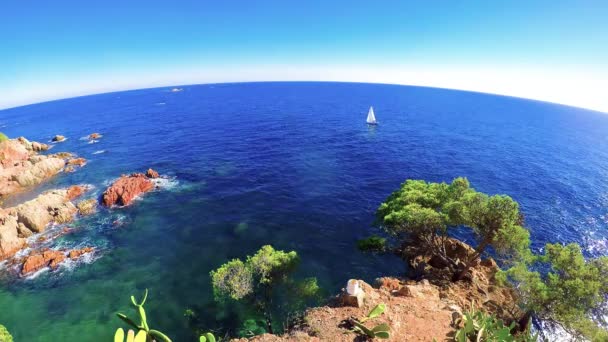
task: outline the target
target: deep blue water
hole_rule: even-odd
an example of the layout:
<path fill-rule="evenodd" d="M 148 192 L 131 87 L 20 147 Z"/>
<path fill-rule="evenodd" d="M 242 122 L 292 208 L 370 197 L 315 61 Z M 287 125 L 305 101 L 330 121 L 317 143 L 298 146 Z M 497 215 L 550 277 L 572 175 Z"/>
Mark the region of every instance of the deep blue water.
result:
<path fill-rule="evenodd" d="M 182 312 L 187 308 L 196 308 L 213 329 L 234 319 L 213 310 L 208 272 L 231 258 L 252 254 L 264 244 L 298 252 L 303 260 L 298 276 L 316 276 L 327 291 L 334 294 L 352 276 L 370 281 L 381 275 L 398 275 L 405 271 L 403 263 L 391 256 L 370 256 L 356 251 L 355 240 L 378 231 L 372 226 L 375 208 L 408 177 L 442 182 L 465 175 L 479 191 L 508 194 L 520 203 L 536 249 L 546 242 L 580 242 L 589 256 L 608 254 L 608 114 L 514 98 L 439 89 L 385 85 L 334 83 L 254 83 L 185 86 L 181 92 L 171 92 L 169 88 L 149 89 L 76 98 L 0 111 L 0 130 L 11 136 L 22 136 L 45 143 L 56 134 L 68 136 L 68 141 L 56 145 L 52 151 L 73 151 L 90 161 L 84 168 L 72 174 L 62 174 L 28 194 L 13 198 L 14 202 L 28 198 L 45 189 L 79 183 L 95 185 L 94 195 L 100 194 L 108 182 L 122 174 L 153 168 L 174 179 L 171 187 L 149 194 L 129 208 L 100 211 L 97 215 L 76 222 L 77 232 L 54 241 L 54 246 L 98 245 L 97 259 L 27 279 L 0 278 L 0 322 L 8 327 L 18 341 L 95 341 L 109 338 L 120 324 L 112 314 L 118 310 L 128 311 L 128 296 L 150 287 L 148 315 L 152 324 L 182 342 L 190 336 Z M 368 107 L 373 104 L 380 126 L 368 127 L 365 121 Z M 95 145 L 79 139 L 95 131 L 104 135 Z M 118 218 L 125 224 L 117 229 L 111 222 Z"/>

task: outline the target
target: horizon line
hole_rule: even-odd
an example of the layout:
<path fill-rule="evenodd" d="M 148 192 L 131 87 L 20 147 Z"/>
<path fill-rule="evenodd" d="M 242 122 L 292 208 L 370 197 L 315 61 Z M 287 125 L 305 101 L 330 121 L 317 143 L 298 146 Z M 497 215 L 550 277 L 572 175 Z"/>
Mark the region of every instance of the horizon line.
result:
<path fill-rule="evenodd" d="M 80 94 L 68 95 L 64 97 L 60 96 L 27 103 L 19 104 L 14 106 L 0 107 L 0 112 L 5 111 L 59 101 L 74 99 L 85 97 L 135 91 L 159 89 L 164 88 L 173 88 L 211 85 L 232 84 L 269 83 L 333 83 L 356 84 L 384 85 L 408 87 L 415 87 L 463 92 L 511 98 L 522 100 L 538 102 L 567 107 L 603 114 L 608 114 L 608 110 L 603 110 L 572 104 L 515 95 L 495 92 L 463 88 L 406 83 L 360 81 L 340 80 L 302 80 L 257 80 L 227 81 L 175 84 L 166 84 L 138 87 L 127 87 L 104 91 L 105 90 L 87 92 Z"/>

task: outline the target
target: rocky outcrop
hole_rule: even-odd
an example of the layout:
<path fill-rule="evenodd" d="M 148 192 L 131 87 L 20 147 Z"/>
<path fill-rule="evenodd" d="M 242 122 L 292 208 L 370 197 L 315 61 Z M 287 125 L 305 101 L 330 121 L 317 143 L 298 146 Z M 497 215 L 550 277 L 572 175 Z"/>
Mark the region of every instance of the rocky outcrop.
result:
<path fill-rule="evenodd" d="M 95 199 L 88 199 L 82 201 L 77 204 L 78 211 L 80 215 L 85 216 L 91 215 L 92 214 L 96 212 L 97 206 L 97 200 Z"/>
<path fill-rule="evenodd" d="M 130 204 L 134 198 L 146 192 L 150 191 L 154 188 L 154 184 L 150 179 L 152 178 L 140 173 L 135 173 L 130 175 L 123 175 L 108 188 L 103 194 L 102 199 L 102 203 L 108 207 L 115 205 L 125 206 Z"/>
<path fill-rule="evenodd" d="M 25 239 L 35 233 L 43 232 L 48 224 L 53 222 L 58 223 L 66 223 L 71 221 L 78 210 L 69 199 L 67 190 L 53 190 L 44 193 L 32 200 L 11 208 L 5 209 L 0 209 L 0 260 L 4 259 L 11 256 L 26 244 Z"/>
<path fill-rule="evenodd" d="M 148 178 L 155 179 L 160 177 L 159 173 L 154 170 L 150 168 L 146 171 L 146 175 Z"/>
<path fill-rule="evenodd" d="M 62 171 L 66 164 L 66 158 L 72 158 L 71 154 L 63 153 L 52 155 L 41 155 L 37 152 L 49 149 L 48 145 L 35 142 L 31 142 L 21 136 L 20 138 L 16 139 L 4 141 L 0 143 L 0 197 L 6 196 L 32 186 L 39 184 Z"/>
<path fill-rule="evenodd" d="M 30 254 L 25 258 L 21 267 L 21 275 L 24 276 L 42 269 L 48 267 L 54 270 L 63 262 L 67 259 L 76 260 L 83 256 L 84 254 L 92 252 L 95 249 L 91 247 L 86 247 L 81 249 L 67 250 L 56 250 L 48 249 Z"/>
<path fill-rule="evenodd" d="M 54 142 L 60 142 L 65 141 L 66 138 L 62 135 L 57 135 L 52 138 L 53 143 Z"/>
<path fill-rule="evenodd" d="M 49 267 L 52 269 L 56 269 L 60 263 L 64 261 L 66 257 L 62 251 L 52 250 L 48 249 L 38 254 L 30 255 L 26 258 L 22 266 L 21 274 L 24 275 L 37 271 L 45 267 Z"/>
<path fill-rule="evenodd" d="M 37 152 L 46 151 L 50 149 L 49 145 L 37 142 L 31 142 L 27 139 L 24 137 L 20 137 L 16 140 L 20 143 L 29 151 Z"/>
<path fill-rule="evenodd" d="M 351 317 L 362 319 L 378 304 L 383 303 L 387 306 L 383 315 L 367 321 L 366 325 L 371 327 L 385 322 L 390 328 L 390 338 L 386 341 L 430 341 L 434 338 L 438 341 L 450 340 L 454 330 L 452 326 L 452 313 L 455 308 L 449 308 L 450 304 L 440 298 L 438 288 L 427 282 L 413 282 L 408 286 L 417 293 L 424 294 L 423 296 L 404 296 L 396 293 L 404 286 L 397 278 L 382 278 L 391 280 L 386 288 L 383 283 L 373 287 L 359 279 L 360 288 L 365 294 L 365 299 L 362 307 L 344 306 L 338 296 L 326 306 L 313 308 L 306 311 L 303 319 L 304 325 L 290 331 L 286 335 L 280 336 L 265 334 L 248 339 L 232 340 L 241 342 L 248 341 L 270 342 L 287 341 L 326 341 L 347 342 L 368 340 L 364 336 L 353 333 L 349 324 Z"/>
<path fill-rule="evenodd" d="M 89 140 L 96 140 L 100 138 L 101 138 L 102 135 L 99 133 L 93 133 L 88 136 Z"/>
<path fill-rule="evenodd" d="M 70 159 L 67 161 L 67 165 L 72 166 L 81 166 L 81 167 L 85 165 L 87 161 L 85 158 L 72 158 L 74 159 Z"/>

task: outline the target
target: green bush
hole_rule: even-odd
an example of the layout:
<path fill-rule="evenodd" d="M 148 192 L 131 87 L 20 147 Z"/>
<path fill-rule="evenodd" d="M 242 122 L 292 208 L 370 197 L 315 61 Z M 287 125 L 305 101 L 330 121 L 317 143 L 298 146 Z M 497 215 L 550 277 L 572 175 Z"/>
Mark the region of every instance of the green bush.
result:
<path fill-rule="evenodd" d="M 374 235 L 357 241 L 357 246 L 359 250 L 366 252 L 383 252 L 386 247 L 386 239 L 379 236 Z"/>
<path fill-rule="evenodd" d="M 300 260 L 295 251 L 287 252 L 276 250 L 271 245 L 265 245 L 255 255 L 247 257 L 246 261 L 234 259 L 224 264 L 210 273 L 211 277 L 214 295 L 217 301 L 222 302 L 228 299 L 246 302 L 263 314 L 266 325 L 263 329 L 267 332 L 273 333 L 273 314 L 279 308 L 272 305 L 281 305 L 282 309 L 297 310 L 297 306 L 305 305 L 306 299 L 316 297 L 320 291 L 315 278 L 308 278 L 302 281 L 294 281 L 290 277 L 298 265 Z M 295 301 L 290 298 L 272 301 L 279 289 L 295 294 Z M 257 332 L 263 331 L 259 327 L 248 331 Z"/>
<path fill-rule="evenodd" d="M 0 342 L 13 342 L 13 340 L 12 336 L 9 332 L 4 326 L 0 324 Z"/>
<path fill-rule="evenodd" d="M 0 132 L 0 142 L 2 142 L 10 139 L 4 134 L 5 133 Z"/>

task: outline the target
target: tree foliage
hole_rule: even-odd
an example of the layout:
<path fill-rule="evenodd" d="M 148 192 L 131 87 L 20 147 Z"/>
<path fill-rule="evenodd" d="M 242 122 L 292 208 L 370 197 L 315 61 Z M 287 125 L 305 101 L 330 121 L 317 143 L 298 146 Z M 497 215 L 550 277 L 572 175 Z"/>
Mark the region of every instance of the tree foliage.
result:
<path fill-rule="evenodd" d="M 455 178 L 451 184 L 426 182 L 421 180 L 408 180 L 383 203 L 378 207 L 377 216 L 388 233 L 408 239 L 413 237 L 422 243 L 427 250 L 444 261 L 454 273 L 455 280 L 461 279 L 471 266 L 491 245 L 496 252 L 506 258 L 518 257 L 529 248 L 529 232 L 521 226 L 521 217 L 518 204 L 508 196 L 502 195 L 489 196 L 473 189 L 466 178 Z M 461 265 L 447 255 L 445 244 L 451 230 L 461 225 L 472 230 L 478 241 L 474 254 Z"/>
<path fill-rule="evenodd" d="M 550 323 L 558 324 L 575 335 L 581 335 L 594 341 L 608 341 L 608 332 L 597 325 L 592 319 L 593 315 L 602 307 L 608 294 L 608 257 L 593 258 L 586 261 L 579 245 L 572 243 L 567 245 L 555 244 L 547 244 L 543 255 L 538 255 L 519 263 L 507 271 L 503 272 L 500 276 L 502 280 L 508 280 L 514 284 L 520 295 L 522 306 L 536 317 Z M 532 269 L 542 270 L 542 272 L 534 271 Z"/>
<path fill-rule="evenodd" d="M 0 132 L 0 143 L 4 141 L 9 140 L 9 139 L 4 133 Z"/>
<path fill-rule="evenodd" d="M 4 326 L 0 324 L 0 342 L 13 342 L 13 338 L 11 334 L 9 332 Z"/>
<path fill-rule="evenodd" d="M 276 250 L 271 245 L 265 245 L 255 255 L 247 257 L 245 262 L 239 259 L 235 259 L 228 262 L 211 272 L 212 283 L 215 297 L 219 302 L 227 299 L 238 300 L 243 300 L 254 305 L 264 313 L 267 332 L 273 333 L 272 305 L 274 293 L 277 287 L 282 286 L 291 290 L 297 295 L 294 304 L 304 304 L 303 298 L 315 297 L 320 291 L 315 278 L 308 278 L 299 282 L 292 280 L 290 276 L 298 266 L 300 259 L 295 251 L 287 252 Z"/>

